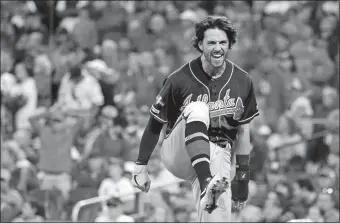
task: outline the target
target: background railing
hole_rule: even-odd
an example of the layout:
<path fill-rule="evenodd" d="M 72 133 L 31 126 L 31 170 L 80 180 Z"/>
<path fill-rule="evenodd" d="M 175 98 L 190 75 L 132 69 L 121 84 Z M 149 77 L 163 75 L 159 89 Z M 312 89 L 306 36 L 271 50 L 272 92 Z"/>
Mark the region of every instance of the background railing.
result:
<path fill-rule="evenodd" d="M 100 196 L 82 200 L 76 203 L 72 211 L 72 220 L 73 222 L 77 222 L 79 217 L 79 212 L 80 212 L 82 208 L 95 204 L 96 204 L 107 201 L 113 197 L 112 195 L 106 195 L 104 196 Z M 117 197 L 121 197 L 131 195 L 136 195 L 136 199 L 134 200 L 139 203 L 135 205 L 138 209 L 137 212 L 134 217 L 138 218 L 143 217 L 143 212 L 144 208 L 141 207 L 143 207 L 143 203 L 142 199 L 138 199 L 141 197 L 139 197 L 140 193 L 143 193 L 138 189 L 137 188 L 131 193 L 122 193 Z M 176 179 L 175 181 L 169 182 L 163 183 L 165 182 L 157 183 L 152 183 L 151 186 L 150 190 L 153 190 L 173 185 L 184 181 L 180 179 Z"/>

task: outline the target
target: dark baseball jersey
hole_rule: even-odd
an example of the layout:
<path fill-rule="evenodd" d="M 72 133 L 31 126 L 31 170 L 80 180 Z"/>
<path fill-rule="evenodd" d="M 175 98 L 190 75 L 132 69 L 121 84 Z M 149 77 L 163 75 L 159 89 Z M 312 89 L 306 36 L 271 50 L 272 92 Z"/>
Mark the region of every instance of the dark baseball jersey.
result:
<path fill-rule="evenodd" d="M 213 79 L 203 71 L 201 58 L 199 57 L 184 65 L 168 76 L 165 81 L 162 88 L 150 110 L 154 118 L 167 125 L 166 135 L 170 133 L 180 115 L 184 109 L 190 102 L 199 101 L 207 103 L 210 115 L 210 124 L 208 132 L 210 141 L 222 145 L 226 145 L 228 141 L 232 145 L 236 138 L 237 132 L 237 126 L 248 123 L 259 114 L 258 110 L 252 82 L 250 77 L 246 72 L 230 61 L 226 60 L 227 66 L 222 76 L 216 79 Z"/>

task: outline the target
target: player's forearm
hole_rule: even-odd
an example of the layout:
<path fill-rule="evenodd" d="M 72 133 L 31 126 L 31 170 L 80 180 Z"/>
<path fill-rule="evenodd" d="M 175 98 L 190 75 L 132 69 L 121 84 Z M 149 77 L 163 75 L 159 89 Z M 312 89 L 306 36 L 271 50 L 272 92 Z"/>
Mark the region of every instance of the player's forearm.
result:
<path fill-rule="evenodd" d="M 249 124 L 244 124 L 246 125 L 241 125 L 238 129 L 238 134 L 237 139 L 234 145 L 235 146 L 236 162 L 236 173 L 234 182 L 231 186 L 232 192 L 232 199 L 235 201 L 239 201 L 243 202 L 247 200 L 249 191 L 248 186 L 249 181 L 250 177 L 250 149 L 251 151 L 250 137 Z"/>
<path fill-rule="evenodd" d="M 249 124 L 245 124 L 238 127 L 238 133 L 237 138 L 234 145 L 236 155 L 249 155 L 250 153 L 251 148 L 250 137 L 250 131 Z"/>
<path fill-rule="evenodd" d="M 159 139 L 160 134 L 163 126 L 163 124 L 159 122 L 152 117 L 150 117 L 149 121 L 145 129 L 141 140 L 138 158 L 137 159 L 137 164 L 145 165 L 148 163 L 149 159 L 155 148 Z"/>
<path fill-rule="evenodd" d="M 237 138 L 234 145 L 236 157 L 236 164 L 239 165 L 249 165 L 250 159 L 251 144 L 250 141 L 250 129 L 249 124 L 244 124 L 246 125 L 240 125 L 238 128 L 238 133 Z"/>

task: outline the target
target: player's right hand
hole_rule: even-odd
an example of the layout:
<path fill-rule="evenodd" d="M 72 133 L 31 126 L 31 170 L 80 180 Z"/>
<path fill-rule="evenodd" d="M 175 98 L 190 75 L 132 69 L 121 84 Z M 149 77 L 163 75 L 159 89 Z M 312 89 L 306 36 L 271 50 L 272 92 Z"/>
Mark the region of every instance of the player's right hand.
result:
<path fill-rule="evenodd" d="M 134 171 L 132 177 L 132 183 L 138 188 L 144 192 L 148 192 L 150 188 L 151 182 L 149 175 L 147 171 L 146 165 L 143 165 L 135 164 Z"/>

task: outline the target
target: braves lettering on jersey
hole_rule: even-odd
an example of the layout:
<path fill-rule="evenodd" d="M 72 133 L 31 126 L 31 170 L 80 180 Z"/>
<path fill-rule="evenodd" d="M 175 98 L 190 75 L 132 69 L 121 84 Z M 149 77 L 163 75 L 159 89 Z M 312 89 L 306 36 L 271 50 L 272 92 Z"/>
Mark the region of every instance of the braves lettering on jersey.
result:
<path fill-rule="evenodd" d="M 226 60 L 227 66 L 222 76 L 216 79 L 209 77 L 203 70 L 200 56 L 183 66 L 167 77 L 161 90 L 150 110 L 154 118 L 167 125 L 167 134 L 170 133 L 182 111 L 190 103 L 196 101 L 201 101 L 206 103 L 209 107 L 210 115 L 209 140 L 215 143 L 224 144 L 228 142 L 232 145 L 236 138 L 237 130 L 237 126 L 248 123 L 255 117 L 259 115 L 252 82 L 250 77 L 246 72 L 230 61 Z"/>

